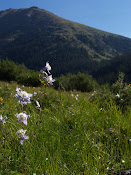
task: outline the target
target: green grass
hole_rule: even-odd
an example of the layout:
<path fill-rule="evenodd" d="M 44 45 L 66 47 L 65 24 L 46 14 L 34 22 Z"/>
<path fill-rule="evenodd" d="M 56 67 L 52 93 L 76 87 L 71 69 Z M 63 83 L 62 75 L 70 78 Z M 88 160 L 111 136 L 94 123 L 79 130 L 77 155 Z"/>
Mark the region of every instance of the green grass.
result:
<path fill-rule="evenodd" d="M 44 174 L 49 175 L 99 175 L 113 174 L 113 172 L 119 173 L 121 170 L 130 169 L 131 167 L 131 110 L 129 106 L 123 114 L 123 110 L 119 107 L 111 100 L 102 103 L 97 99 L 91 102 L 92 93 L 83 93 L 75 91 L 74 92 L 69 92 L 57 91 L 52 88 L 46 88 L 45 93 L 41 92 L 41 88 L 25 87 L 19 86 L 14 83 L 8 84 L 4 82 L 0 82 L 0 95 L 3 99 L 0 103 L 0 114 L 7 117 L 5 125 L 0 124 L 0 174 L 3 175 L 7 174 L 20 175 L 20 174 L 33 175 L 33 173 L 40 175 Z M 24 126 L 17 121 L 15 114 L 21 112 L 21 106 L 18 102 L 18 99 L 14 97 L 16 86 L 20 87 L 23 90 L 25 90 L 29 93 L 37 92 L 37 95 L 31 98 L 31 103 L 24 106 L 24 111 L 33 117 L 28 119 L 28 125 Z M 26 134 L 29 136 L 29 139 L 24 141 L 24 145 L 22 146 L 16 136 L 16 131 L 22 128 L 27 130 Z M 40 101 L 41 107 L 40 109 L 36 108 L 35 100 Z M 78 94 L 78 100 L 71 96 L 72 93 L 75 95 Z"/>

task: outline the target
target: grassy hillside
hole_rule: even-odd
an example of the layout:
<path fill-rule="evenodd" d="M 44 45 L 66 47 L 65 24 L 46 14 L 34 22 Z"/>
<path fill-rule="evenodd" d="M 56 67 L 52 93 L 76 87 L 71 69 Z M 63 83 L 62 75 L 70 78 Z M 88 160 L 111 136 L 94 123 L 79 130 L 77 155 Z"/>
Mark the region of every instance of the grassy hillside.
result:
<path fill-rule="evenodd" d="M 72 73 L 85 72 L 89 73 L 96 69 L 102 60 L 109 60 L 118 55 L 124 53 L 129 52 L 131 48 L 131 39 L 101 31 L 90 27 L 66 20 L 55 15 L 47 11 L 40 9 L 36 7 L 24 9 L 10 9 L 0 12 L 0 56 L 2 59 L 7 57 L 19 63 L 23 63 L 29 68 L 39 70 L 46 60 L 50 61 L 51 64 L 54 65 L 53 70 L 53 74 L 56 76 L 70 72 Z"/>
<path fill-rule="evenodd" d="M 1 123 L 5 120 L 1 118 L 0 129 L 1 130 L 0 135 L 0 174 L 3 175 L 7 174 L 18 175 L 31 175 L 34 173 L 40 175 L 44 174 L 49 175 L 55 175 L 88 174 L 92 175 L 105 174 L 119 174 L 124 170 L 130 169 L 131 165 L 131 157 L 130 153 L 131 143 L 131 110 L 130 105 L 131 89 L 130 85 L 126 86 L 121 86 L 122 81 L 118 81 L 113 91 L 106 88 L 100 89 L 96 89 L 95 91 L 88 93 L 83 93 L 75 91 L 66 92 L 64 91 L 57 91 L 45 85 L 37 88 L 18 86 L 23 90 L 29 93 L 34 94 L 31 98 L 31 103 L 22 106 L 18 101 L 20 100 L 15 97 L 16 91 L 17 84 L 11 83 L 0 82 L 0 113 L 2 117 L 6 116 L 5 123 Z M 31 116 L 27 120 L 27 126 L 22 123 L 18 122 L 16 115 L 22 112 L 26 110 L 26 114 Z M 17 139 L 16 132 L 20 129 L 27 130 L 25 134 L 30 138 L 25 139 L 22 146 L 20 142 L 20 138 Z M 40 102 L 40 107 L 37 106 L 36 101 Z"/>

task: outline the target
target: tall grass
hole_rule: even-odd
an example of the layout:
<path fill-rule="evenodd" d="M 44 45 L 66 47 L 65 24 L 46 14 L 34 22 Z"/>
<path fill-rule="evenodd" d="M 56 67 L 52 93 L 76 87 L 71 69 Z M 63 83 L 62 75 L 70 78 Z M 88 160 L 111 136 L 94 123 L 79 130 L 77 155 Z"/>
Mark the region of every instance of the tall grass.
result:
<path fill-rule="evenodd" d="M 21 89 L 33 94 L 35 91 L 37 94 L 31 98 L 31 103 L 24 106 L 24 110 L 32 117 L 28 120 L 28 124 L 26 127 L 29 139 L 24 141 L 24 145 L 21 145 L 16 136 L 16 131 L 21 128 L 21 127 L 16 118 L 15 114 L 21 112 L 21 107 L 16 98 L 14 97 L 17 84 L 13 83 L 9 84 L 0 81 L 0 96 L 3 100 L 0 103 L 0 111 L 3 116 L 7 116 L 6 122 L 4 125 L 0 125 L 0 174 L 3 175 L 7 174 L 18 175 L 24 174 L 29 175 L 33 175 L 33 173 L 40 175 L 44 174 L 49 175 L 91 175 L 120 173 L 121 170 L 130 169 L 131 165 L 131 110 L 128 106 L 125 111 L 112 100 L 112 98 L 104 99 L 100 104 L 100 97 L 97 96 L 98 92 L 83 93 L 75 91 L 71 92 L 57 91 L 52 88 L 46 88 L 45 93 L 41 92 L 41 88 L 25 87 L 20 87 Z M 36 100 L 40 103 L 41 107 L 40 108 L 36 107 Z"/>

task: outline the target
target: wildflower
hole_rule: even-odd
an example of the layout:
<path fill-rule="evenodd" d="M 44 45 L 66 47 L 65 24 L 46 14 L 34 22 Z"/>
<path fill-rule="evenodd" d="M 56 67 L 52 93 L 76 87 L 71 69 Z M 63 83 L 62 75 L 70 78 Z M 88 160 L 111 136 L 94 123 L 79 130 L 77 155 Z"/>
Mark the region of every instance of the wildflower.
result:
<path fill-rule="evenodd" d="M 128 87 L 131 88 L 131 84 L 129 84 Z"/>
<path fill-rule="evenodd" d="M 36 107 L 40 108 L 40 105 L 38 101 L 36 101 Z"/>
<path fill-rule="evenodd" d="M 49 63 L 47 62 L 46 61 L 46 66 L 45 67 L 49 74 L 51 73 L 49 72 L 51 69 L 51 67 Z"/>
<path fill-rule="evenodd" d="M 17 92 L 22 91 L 20 88 L 16 87 L 16 92 L 19 93 Z"/>
<path fill-rule="evenodd" d="M 0 101 L 3 101 L 3 99 L 4 98 L 0 97 Z"/>
<path fill-rule="evenodd" d="M 19 102 L 21 105 L 25 104 L 30 103 L 30 97 L 32 97 L 32 94 L 28 93 L 27 92 L 22 90 L 19 88 L 16 89 L 17 93 L 16 95 L 15 93 L 15 97 L 18 98 L 19 98 Z"/>
<path fill-rule="evenodd" d="M 53 85 L 53 82 L 56 80 L 52 78 L 52 75 L 47 76 L 49 77 L 44 77 L 44 79 L 47 83 L 49 85 Z"/>
<path fill-rule="evenodd" d="M 32 94 L 25 92 L 27 91 L 22 91 L 20 94 L 21 98 L 28 98 L 32 97 Z"/>
<path fill-rule="evenodd" d="M 123 161 L 122 159 L 122 163 L 125 163 L 124 159 Z"/>
<path fill-rule="evenodd" d="M 75 97 L 76 100 L 78 100 L 78 95 L 79 97 L 78 93 Z"/>
<path fill-rule="evenodd" d="M 104 109 L 102 108 L 101 107 L 99 111 L 102 111 Z"/>
<path fill-rule="evenodd" d="M 24 112 L 14 115 L 18 118 L 18 122 L 22 123 L 23 122 L 26 126 L 27 124 L 27 119 L 30 118 L 30 115 L 26 115 L 26 112 Z"/>
<path fill-rule="evenodd" d="M 51 67 L 49 63 L 50 62 L 46 62 L 46 66 L 40 70 L 40 72 L 45 74 L 47 76 L 49 75 L 44 71 L 48 70 L 46 71 L 50 74 Z"/>
<path fill-rule="evenodd" d="M 80 95 L 76 94 L 76 95 L 73 94 L 70 95 L 75 98 L 77 100 L 78 100 L 78 96 Z"/>
<path fill-rule="evenodd" d="M 93 96 L 98 92 L 94 91 L 92 95 Z"/>
<path fill-rule="evenodd" d="M 34 92 L 34 95 L 37 95 L 37 92 Z"/>
<path fill-rule="evenodd" d="M 40 72 L 46 75 L 47 76 L 49 75 L 43 70 L 45 69 L 41 69 Z"/>
<path fill-rule="evenodd" d="M 120 98 L 120 95 L 117 93 L 116 97 L 119 98 Z"/>
<path fill-rule="evenodd" d="M 28 130 L 19 129 L 21 130 L 19 130 L 16 132 L 17 138 L 17 139 L 20 138 L 20 142 L 23 146 L 23 143 L 24 139 L 28 139 L 29 138 L 26 134 L 25 136 L 25 132 Z"/>
<path fill-rule="evenodd" d="M 17 95 L 16 93 L 15 97 L 20 98 L 28 98 L 32 97 L 32 94 L 28 93 L 27 92 L 22 90 L 19 88 L 16 89 Z"/>
<path fill-rule="evenodd" d="M 8 118 L 5 116 L 3 118 L 1 114 L 0 116 L 0 124 L 4 124 L 3 125 L 6 123 L 5 120 L 6 119 Z"/>

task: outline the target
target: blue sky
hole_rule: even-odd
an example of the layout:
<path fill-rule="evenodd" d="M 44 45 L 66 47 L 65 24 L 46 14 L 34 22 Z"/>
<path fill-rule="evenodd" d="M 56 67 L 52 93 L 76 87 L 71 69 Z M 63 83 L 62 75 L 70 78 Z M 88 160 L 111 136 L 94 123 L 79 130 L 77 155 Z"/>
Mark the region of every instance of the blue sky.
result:
<path fill-rule="evenodd" d="M 101 30 L 121 35 L 131 38 L 131 0 L 1 0 L 0 5 L 0 11 L 3 10 L 10 8 L 17 8 L 15 9 L 22 8 L 27 8 L 32 6 L 36 6 L 40 8 L 44 9 L 53 13 L 56 15 L 72 21 L 87 25 Z"/>

